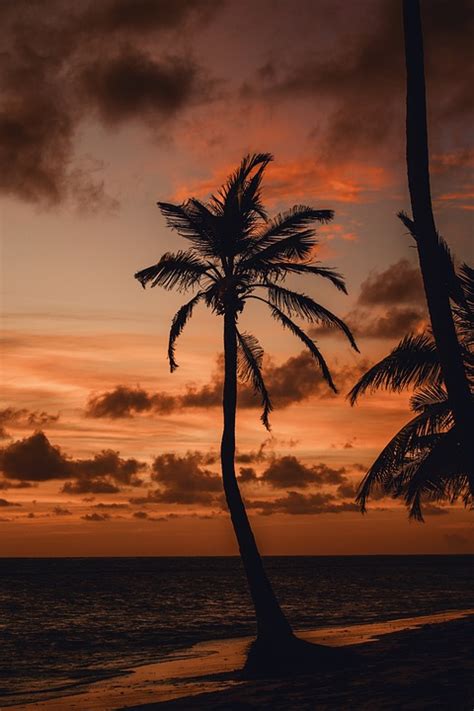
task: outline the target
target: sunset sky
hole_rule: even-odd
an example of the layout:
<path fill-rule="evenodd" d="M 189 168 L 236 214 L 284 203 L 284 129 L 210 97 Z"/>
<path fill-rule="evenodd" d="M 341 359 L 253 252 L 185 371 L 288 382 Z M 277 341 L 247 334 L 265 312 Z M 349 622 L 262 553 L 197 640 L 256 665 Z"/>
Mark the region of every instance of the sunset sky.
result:
<path fill-rule="evenodd" d="M 339 393 L 333 396 L 296 340 L 281 330 L 258 304 L 247 307 L 241 323 L 259 338 L 266 353 L 265 374 L 275 404 L 270 435 L 261 425 L 258 406 L 246 387 L 241 392 L 237 436 L 241 487 L 264 554 L 457 553 L 474 551 L 473 515 L 460 505 L 427 507 L 425 524 L 409 523 L 403 506 L 389 499 L 373 500 L 365 517 L 354 506 L 354 487 L 382 447 L 409 417 L 409 394 L 368 394 L 352 409 L 344 396 L 366 368 L 396 345 L 406 332 L 423 330 L 427 316 L 414 245 L 395 213 L 409 209 L 404 162 L 404 71 L 401 5 L 397 0 L 129 0 L 78 1 L 4 0 L 0 3 L 1 64 L 0 149 L 2 320 L 0 443 L 0 555 L 224 555 L 237 553 L 219 479 L 222 319 L 199 306 L 178 344 L 179 371 L 171 375 L 165 358 L 170 319 L 186 296 L 158 289 L 143 291 L 132 274 L 157 261 L 164 251 L 184 248 L 184 241 L 167 229 L 155 202 L 209 197 L 247 152 L 270 152 L 276 157 L 268 169 L 263 195 L 271 215 L 299 203 L 336 210 L 334 222 L 319 229 L 318 259 L 345 274 L 349 296 L 316 278 L 298 277 L 290 282 L 339 315 L 352 327 L 362 353 L 352 351 L 342 335 L 311 330 L 331 368 Z M 472 114 L 472 4 L 467 0 L 423 2 L 433 195 L 438 227 L 459 262 L 472 260 L 473 151 Z"/>

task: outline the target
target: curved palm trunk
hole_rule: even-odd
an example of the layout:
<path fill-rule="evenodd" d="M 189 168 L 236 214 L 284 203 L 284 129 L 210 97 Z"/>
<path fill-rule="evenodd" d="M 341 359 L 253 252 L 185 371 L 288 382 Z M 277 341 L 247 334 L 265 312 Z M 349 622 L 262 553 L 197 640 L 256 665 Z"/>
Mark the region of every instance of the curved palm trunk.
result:
<path fill-rule="evenodd" d="M 233 525 L 256 613 L 258 639 L 267 641 L 287 639 L 292 636 L 292 630 L 279 605 L 266 574 L 240 493 L 235 473 L 234 461 L 235 449 L 235 427 L 237 392 L 237 359 L 236 320 L 235 313 L 229 309 L 224 315 L 224 338 L 225 370 L 223 400 L 224 427 L 221 445 L 221 459 L 224 490 Z"/>
<path fill-rule="evenodd" d="M 440 259 L 439 238 L 436 229 L 432 207 L 430 188 L 423 45 L 419 0 L 403 0 L 403 9 L 407 82 L 407 114 L 406 121 L 407 143 L 406 153 L 409 188 L 420 264 L 433 333 L 449 398 L 451 402 L 455 421 L 469 462 L 471 487 L 474 491 L 474 451 L 471 425 L 474 421 L 474 408 L 455 328 L 446 284 Z"/>

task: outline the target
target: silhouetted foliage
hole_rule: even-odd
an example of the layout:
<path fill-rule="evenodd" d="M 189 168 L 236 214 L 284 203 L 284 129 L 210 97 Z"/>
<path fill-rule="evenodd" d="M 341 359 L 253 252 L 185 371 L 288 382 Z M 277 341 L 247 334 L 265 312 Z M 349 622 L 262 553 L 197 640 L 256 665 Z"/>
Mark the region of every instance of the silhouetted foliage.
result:
<path fill-rule="evenodd" d="M 308 350 L 329 386 L 336 390 L 328 367 L 317 345 L 293 319 L 295 317 L 341 330 L 353 348 L 358 349 L 346 324 L 309 296 L 284 288 L 281 284 L 289 274 L 318 276 L 330 281 L 338 290 L 346 292 L 341 274 L 312 260 L 317 242 L 313 223 L 328 223 L 334 212 L 298 205 L 270 220 L 262 203 L 261 184 L 265 169 L 273 158 L 269 153 L 247 155 L 221 188 L 204 203 L 193 197 L 182 204 L 157 203 L 168 225 L 190 244 L 188 250 L 164 254 L 157 264 L 140 271 L 135 275 L 144 287 L 148 284 L 185 292 L 194 289 L 194 296 L 179 309 L 172 321 L 169 339 L 168 354 L 171 371 L 176 370 L 175 343 L 198 303 L 202 302 L 216 314 L 224 317 L 224 375 L 223 406 L 224 426 L 221 447 L 221 460 L 224 490 L 256 612 L 258 632 L 257 645 L 249 659 L 265 658 L 265 668 L 286 666 L 318 649 L 294 637 L 290 626 L 278 603 L 264 569 L 237 483 L 235 472 L 235 423 L 237 399 L 237 377 L 252 384 L 262 403 L 262 422 L 268 430 L 272 404 L 262 374 L 263 351 L 256 337 L 237 328 L 238 318 L 251 298 L 267 305 L 273 318 L 297 337 Z M 263 643 L 264 655 L 256 653 Z"/>
<path fill-rule="evenodd" d="M 454 420 L 451 404 L 444 383 L 439 355 L 431 332 L 405 337 L 392 352 L 364 374 L 348 395 L 353 405 L 363 393 L 382 388 L 398 392 L 411 387 L 416 388 L 410 403 L 415 416 L 387 444 L 370 468 L 359 488 L 357 500 L 364 512 L 368 498 L 377 490 L 392 496 L 404 498 L 411 518 L 422 520 L 422 502 L 462 499 L 467 506 L 473 503 L 473 492 L 469 482 L 470 460 Z M 454 316 L 465 369 L 474 395 L 474 354 L 472 348 L 474 340 L 474 270 L 463 264 L 456 279 L 457 283 Z"/>
<path fill-rule="evenodd" d="M 274 319 L 294 334 L 310 352 L 330 387 L 336 391 L 328 366 L 315 343 L 292 319 L 296 317 L 343 331 L 354 350 L 358 350 L 352 334 L 344 322 L 308 295 L 284 288 L 281 283 L 290 273 L 319 276 L 330 281 L 337 289 L 346 293 L 345 284 L 340 274 L 311 260 L 317 241 L 312 223 L 328 223 L 333 217 L 332 210 L 317 210 L 300 204 L 269 220 L 261 200 L 261 183 L 265 168 L 273 158 L 268 154 L 257 154 L 245 158 L 224 186 L 205 203 L 193 198 L 180 205 L 157 203 L 169 226 L 193 245 L 188 250 L 164 254 L 158 263 L 140 271 L 135 275 L 142 285 L 160 286 L 184 292 L 194 288 L 198 290 L 191 300 L 180 308 L 173 319 L 170 332 L 168 354 L 171 372 L 178 367 L 175 357 L 175 344 L 198 303 L 203 301 L 214 313 L 222 315 L 228 307 L 237 315 L 242 312 L 248 299 L 255 298 L 267 304 Z M 273 408 L 261 372 L 263 353 L 256 337 L 250 334 L 238 334 L 239 374 L 244 381 L 251 382 L 263 401 L 262 422 L 269 429 L 268 415 Z M 266 293 L 265 298 L 258 295 L 259 289 Z"/>
<path fill-rule="evenodd" d="M 397 392 L 408 387 L 418 388 L 410 402 L 416 416 L 397 433 L 383 450 L 369 470 L 359 489 L 357 500 L 365 512 L 367 499 L 376 488 L 395 497 L 403 497 L 409 509 L 409 516 L 422 521 L 422 501 L 463 499 L 466 505 L 472 504 L 474 496 L 474 448 L 472 430 L 474 419 L 473 364 L 473 270 L 465 264 L 457 275 L 449 249 L 437 232 L 431 201 L 423 43 L 419 0 L 403 0 L 407 89 L 406 135 L 407 139 L 407 172 L 413 219 L 401 211 L 398 216 L 415 240 L 431 324 L 430 334 L 406 336 L 388 356 L 374 366 L 362 377 L 349 394 L 352 405 L 367 389 L 387 388 Z"/>
<path fill-rule="evenodd" d="M 456 282 L 454 268 L 450 266 L 449 251 L 437 232 L 432 206 L 430 182 L 423 35 L 419 0 L 403 0 L 403 12 L 406 70 L 406 150 L 408 183 L 413 219 L 401 212 L 400 217 L 413 236 L 416 244 L 434 341 L 437 349 L 444 382 L 449 397 L 453 415 L 466 457 L 471 491 L 474 492 L 474 443 L 472 435 L 472 427 L 474 420 L 474 404 L 460 346 L 455 328 L 450 299 L 457 298 L 452 289 Z"/>

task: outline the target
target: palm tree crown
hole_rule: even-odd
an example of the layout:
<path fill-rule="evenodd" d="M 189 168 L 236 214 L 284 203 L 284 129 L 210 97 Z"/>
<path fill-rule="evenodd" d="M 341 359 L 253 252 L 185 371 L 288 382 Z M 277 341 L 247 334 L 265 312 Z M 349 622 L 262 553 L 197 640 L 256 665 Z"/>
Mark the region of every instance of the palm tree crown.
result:
<path fill-rule="evenodd" d="M 377 489 L 394 497 L 403 497 L 408 507 L 410 517 L 423 521 L 422 506 L 424 501 L 454 500 L 461 498 L 467 507 L 474 502 L 474 480 L 468 452 L 463 446 L 454 420 L 452 408 L 443 380 L 440 359 L 431 332 L 406 336 L 391 353 L 367 371 L 348 394 L 352 405 L 364 392 L 384 388 L 398 392 L 410 387 L 416 388 L 410 403 L 415 415 L 387 444 L 370 468 L 359 488 L 357 499 L 365 512 L 368 499 Z M 474 270 L 464 264 L 456 276 L 446 244 L 440 243 L 444 272 L 454 304 L 453 312 L 464 364 L 474 398 Z"/>
<path fill-rule="evenodd" d="M 204 302 L 214 313 L 222 315 L 228 309 L 237 316 L 250 298 L 266 303 L 274 319 L 300 339 L 311 354 L 329 386 L 336 391 L 328 366 L 316 344 L 292 319 L 296 316 L 311 322 L 316 322 L 342 330 L 353 348 L 358 350 L 353 336 L 344 322 L 309 296 L 283 287 L 281 282 L 290 274 L 310 274 L 328 279 L 337 289 L 347 293 L 341 274 L 310 260 L 317 240 L 311 225 L 316 222 L 326 223 L 333 219 L 333 211 L 298 205 L 270 220 L 262 204 L 261 187 L 264 171 L 272 159 L 270 153 L 247 155 L 224 186 L 205 203 L 193 198 L 180 205 L 158 202 L 159 207 L 169 226 L 190 243 L 188 250 L 164 254 L 158 263 L 134 274 L 144 288 L 146 284 L 184 291 L 197 290 L 191 299 L 181 307 L 173 318 L 169 338 L 168 355 L 171 371 L 178 367 L 175 357 L 175 343 L 199 302 Z M 261 419 L 268 429 L 272 405 L 262 374 L 263 351 L 254 335 L 237 330 L 238 356 L 238 373 L 241 380 L 251 382 L 261 399 L 263 410 Z"/>

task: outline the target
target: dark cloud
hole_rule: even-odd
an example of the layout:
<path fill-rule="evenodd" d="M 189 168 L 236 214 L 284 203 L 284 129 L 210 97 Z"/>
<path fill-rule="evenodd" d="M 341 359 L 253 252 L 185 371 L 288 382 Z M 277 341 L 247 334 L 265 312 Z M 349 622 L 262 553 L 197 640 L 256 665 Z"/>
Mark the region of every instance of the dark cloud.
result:
<path fill-rule="evenodd" d="M 190 35 L 217 14 L 225 3 L 208 0 L 103 0 L 97 4 L 87 0 L 70 3 L 59 0 L 49 0 L 47 8 L 37 0 L 1 0 L 0 9 L 2 44 L 0 131 L 0 191 L 34 202 L 56 203 L 78 192 L 86 203 L 106 199 L 102 184 L 91 185 L 91 171 L 74 167 L 74 143 L 80 124 L 95 116 L 108 125 L 131 120 L 149 123 L 151 114 L 160 130 L 169 128 L 169 119 L 196 101 L 206 99 L 213 85 L 187 52 L 178 50 L 182 35 L 188 48 Z M 358 3 L 299 1 L 297 14 L 290 2 L 280 3 L 264 0 L 258 3 L 265 24 L 281 18 L 269 35 L 274 39 L 265 47 L 264 34 L 258 36 L 262 62 L 243 94 L 280 103 L 300 97 L 317 101 L 314 132 L 326 160 L 338 161 L 364 151 L 373 160 L 374 148 L 403 152 L 404 70 L 401 10 L 398 0 L 362 0 Z M 425 4 L 424 21 L 432 124 L 446 127 L 449 137 L 468 118 L 472 103 L 471 79 L 467 70 L 471 62 L 472 8 L 468 1 L 431 0 Z M 218 44 L 234 33 L 233 16 L 229 13 L 230 21 L 215 28 Z M 242 17 L 250 16 L 248 26 L 242 25 L 242 34 L 254 40 L 252 13 L 236 5 Z M 230 85 L 235 81 L 235 72 L 225 78 Z M 315 24 L 315 14 L 324 19 Z M 177 47 L 169 57 L 169 47 Z"/>
<path fill-rule="evenodd" d="M 192 504 L 210 504 L 214 499 L 214 495 L 222 491 L 221 477 L 203 466 L 203 456 L 197 452 L 190 452 L 182 457 L 172 454 L 164 454 L 157 457 L 154 461 L 152 467 L 152 479 L 161 487 L 154 495 L 155 500 L 165 503 Z"/>
<path fill-rule="evenodd" d="M 170 395 L 166 393 L 151 393 L 140 387 L 131 388 L 121 385 L 109 391 L 94 394 L 88 400 L 85 412 L 86 416 L 98 418 L 104 417 L 114 419 L 131 417 L 136 414 L 151 412 L 158 414 L 168 414 L 186 409 L 222 407 L 222 382 L 220 374 L 216 374 L 211 382 L 200 387 L 187 385 L 183 395 Z M 309 353 L 302 351 L 299 355 L 291 357 L 280 365 L 266 364 L 264 368 L 264 378 L 275 408 L 284 408 L 312 397 L 334 397 L 334 393 L 329 388 Z M 341 391 L 354 382 L 369 367 L 366 360 L 353 365 L 343 365 L 332 369 L 336 383 Z M 260 408 L 260 403 L 251 386 L 240 384 L 239 389 L 239 408 Z M 236 461 L 240 463 L 262 462 L 265 457 L 263 448 L 256 453 L 237 453 Z"/>
<path fill-rule="evenodd" d="M 140 413 L 151 409 L 151 399 L 147 392 L 140 387 L 130 388 L 120 385 L 113 390 L 97 395 L 93 395 L 89 398 L 86 409 L 86 416 L 97 418 L 103 417 L 116 418 L 122 418 L 131 417 L 133 413 Z"/>
<path fill-rule="evenodd" d="M 138 510 L 132 514 L 132 518 L 133 518 L 150 522 L 159 522 L 168 521 L 186 516 L 190 516 L 195 518 L 204 519 L 210 519 L 214 517 L 214 512 L 212 515 L 202 514 L 197 514 L 195 513 L 183 515 L 179 515 L 171 513 L 165 515 L 155 516 L 150 515 L 147 511 Z"/>
<path fill-rule="evenodd" d="M 311 394 L 315 394 L 325 390 L 323 378 L 315 365 L 314 360 L 310 354 L 304 351 L 298 355 L 291 357 L 282 364 L 278 366 L 271 364 L 265 368 L 265 382 L 275 407 L 285 407 L 291 404 L 300 402 L 308 398 Z M 239 405 L 245 407 L 255 407 L 256 401 L 253 391 L 247 387 L 239 398 Z"/>
<path fill-rule="evenodd" d="M 125 31 L 129 33 L 136 32 L 140 38 L 145 33 L 152 33 L 177 28 L 190 19 L 205 20 L 215 12 L 217 7 L 217 0 L 115 0 L 109 1 L 105 0 L 99 4 L 93 4 L 83 16 L 84 29 L 90 31 L 91 26 L 97 32 L 118 32 Z"/>
<path fill-rule="evenodd" d="M 292 64 L 284 71 L 276 71 L 273 80 L 263 82 L 267 95 L 276 99 L 302 97 L 330 103 L 328 119 L 323 129 L 318 125 L 317 136 L 328 146 L 335 157 L 352 155 L 357 147 L 364 149 L 384 142 L 391 130 L 398 103 L 402 106 L 404 71 L 400 15 L 401 11 L 395 2 L 384 2 L 369 9 L 365 3 L 357 6 L 359 17 L 370 11 L 371 23 L 365 28 L 360 26 L 357 16 L 353 17 L 350 8 L 345 14 L 345 22 L 339 29 L 340 41 L 330 54 L 316 51 L 306 53 L 304 60 Z"/>
<path fill-rule="evenodd" d="M 65 456 L 59 447 L 53 446 L 42 432 L 37 432 L 31 436 L 12 443 L 0 450 L 0 468 L 6 478 L 10 479 L 40 482 L 53 479 L 66 479 L 73 475 L 72 461 Z"/>
<path fill-rule="evenodd" d="M 301 98 L 314 100 L 324 117 L 313 130 L 325 159 L 336 161 L 362 155 L 372 158 L 377 150 L 402 153 L 404 137 L 403 120 L 405 97 L 405 76 L 401 3 L 396 0 L 366 0 L 358 3 L 335 2 L 318 9 L 331 18 L 331 35 L 334 39 L 333 45 L 322 48 L 316 39 L 313 48 L 306 47 L 303 53 L 290 46 L 286 52 L 280 48 L 278 59 L 265 63 L 255 75 L 254 84 L 246 86 L 246 93 L 279 102 Z M 470 0 L 462 0 L 454 5 L 446 0 L 432 0 L 423 4 L 423 13 L 426 57 L 426 68 L 433 125 L 444 125 L 449 118 L 451 133 L 456 125 L 469 125 L 469 111 L 472 106 L 472 93 L 466 67 L 470 66 L 473 16 Z M 314 3 L 302 3 L 297 21 L 306 38 L 306 27 L 314 27 Z M 286 32 L 291 32 L 292 22 L 285 27 L 282 23 L 279 34 L 279 44 L 285 46 Z"/>
<path fill-rule="evenodd" d="M 143 482 L 137 475 L 145 468 L 145 464 L 135 459 L 122 459 L 117 451 L 105 450 L 89 459 L 73 459 L 64 454 L 60 448 L 51 444 L 42 431 L 12 443 L 0 450 L 0 469 L 6 479 L 24 482 L 39 482 L 58 479 L 70 479 L 64 484 L 63 491 L 67 493 L 117 493 L 121 486 L 140 486 Z"/>
<path fill-rule="evenodd" d="M 214 378 L 212 383 L 200 387 L 190 386 L 187 387 L 184 395 L 176 400 L 182 408 L 205 408 L 222 406 L 222 387 L 223 387 L 221 375 L 220 374 Z"/>
<path fill-rule="evenodd" d="M 15 482 L 4 478 L 0 478 L 0 490 L 30 488 L 35 485 L 27 481 L 23 481 Z"/>
<path fill-rule="evenodd" d="M 102 184 L 93 182 L 90 173 L 78 164 L 72 166 L 75 136 L 80 123 L 93 113 L 108 124 L 131 120 L 149 121 L 151 115 L 165 120 L 208 92 L 209 85 L 195 63 L 185 56 L 157 56 L 159 33 L 181 31 L 186 23 L 211 17 L 220 4 L 206 0 L 183 1 L 107 0 L 96 5 L 84 0 L 73 5 L 55 0 L 49 1 L 47 13 L 42 4 L 34 0 L 4 0 L 0 5 L 2 60 L 0 71 L 0 192 L 33 202 L 55 204 L 75 194 L 81 203 L 102 202 L 106 197 Z M 149 37 L 149 51 L 144 47 L 143 36 Z"/>
<path fill-rule="evenodd" d="M 347 322 L 356 335 L 377 338 L 400 338 L 411 332 L 422 330 L 426 322 L 425 296 L 419 268 L 410 264 L 409 260 L 401 259 L 383 271 L 370 274 L 361 285 L 356 309 L 347 316 Z"/>
<path fill-rule="evenodd" d="M 67 516 L 72 515 L 72 512 L 65 508 L 63 508 L 59 506 L 58 506 L 53 509 L 53 514 L 56 516 Z"/>
<path fill-rule="evenodd" d="M 294 491 L 288 491 L 285 497 L 278 498 L 272 501 L 266 500 L 252 500 L 246 502 L 247 508 L 256 510 L 263 515 L 270 515 L 280 513 L 295 515 L 304 515 L 330 513 L 338 513 L 359 511 L 359 507 L 351 503 L 335 503 L 335 496 L 328 493 L 304 494 Z"/>
<path fill-rule="evenodd" d="M 310 486 L 317 487 L 339 484 L 345 481 L 345 476 L 346 470 L 344 467 L 337 469 L 332 468 L 322 463 L 312 466 L 306 466 L 294 456 L 284 456 L 279 458 L 275 458 L 261 476 L 261 481 L 267 483 L 274 488 L 283 489 L 291 487 L 306 488 Z"/>
<path fill-rule="evenodd" d="M 213 505 L 216 501 L 216 495 L 222 492 L 221 476 L 207 469 L 208 456 L 199 452 L 188 452 L 183 456 L 179 456 L 173 453 L 164 453 L 155 458 L 152 467 L 151 478 L 159 486 L 155 491 L 148 491 L 147 496 L 131 497 L 130 503 L 141 505 L 159 503 Z"/>
<path fill-rule="evenodd" d="M 124 503 L 105 503 L 101 502 L 101 503 L 96 504 L 92 507 L 94 508 L 101 509 L 127 509 L 129 508 L 128 504 Z"/>
<path fill-rule="evenodd" d="M 113 419 L 118 418 L 127 418 L 133 416 L 133 414 L 145 412 L 152 410 L 159 414 L 167 414 L 173 412 L 178 406 L 177 398 L 163 393 L 150 394 L 142 388 L 138 387 L 132 388 L 123 385 L 119 385 L 111 391 L 91 396 L 88 401 L 86 409 L 86 415 L 95 418 L 108 417 Z"/>
<path fill-rule="evenodd" d="M 134 119 L 144 120 L 148 115 L 150 119 L 157 116 L 168 117 L 173 115 L 190 103 L 197 94 L 198 76 L 197 68 L 191 61 L 178 58 L 157 61 L 137 50 L 125 49 L 121 54 L 105 62 L 103 57 L 98 58 L 96 62 L 88 64 L 82 75 L 81 79 L 85 100 L 96 109 L 105 124 L 114 124 Z"/>
<path fill-rule="evenodd" d="M 361 284 L 358 304 L 365 306 L 372 306 L 376 305 L 389 306 L 404 304 L 416 305 L 424 301 L 425 297 L 419 267 L 412 265 L 407 259 L 403 258 L 383 271 L 370 274 Z"/>
<path fill-rule="evenodd" d="M 0 507 L 17 507 L 22 505 L 18 503 L 11 502 L 3 498 L 0 498 Z"/>
<path fill-rule="evenodd" d="M 123 485 L 134 486 L 140 486 L 143 482 L 138 478 L 137 474 L 145 468 L 145 464 L 133 458 L 128 459 L 124 459 L 120 457 L 118 452 L 111 450 L 104 450 L 90 459 L 78 459 L 73 462 L 74 473 L 78 478 L 91 479 L 108 476 L 118 483 Z"/>
<path fill-rule="evenodd" d="M 236 463 L 245 464 L 261 463 L 268 458 L 267 448 L 271 445 L 272 439 L 267 439 L 263 441 L 258 450 L 241 451 L 237 449 L 235 456 Z"/>
<path fill-rule="evenodd" d="M 257 475 L 255 469 L 252 467 L 240 467 L 239 473 L 237 477 L 238 481 L 242 484 L 254 483 L 258 481 Z"/>
<path fill-rule="evenodd" d="M 63 493 L 72 494 L 83 494 L 87 493 L 96 494 L 112 494 L 120 492 L 120 487 L 110 480 L 103 478 L 92 479 L 82 478 L 73 481 L 69 481 L 64 484 L 61 490 Z"/>
<path fill-rule="evenodd" d="M 58 203 L 69 190 L 70 178 L 67 173 L 67 164 L 72 152 L 73 122 L 66 110 L 57 105 L 61 103 L 58 97 L 50 95 L 49 100 L 45 97 L 35 96 L 33 92 L 24 91 L 24 96 L 14 97 L 9 101 L 4 97 L 0 115 L 0 190 L 5 194 L 14 196 L 30 202 L 44 202 L 51 204 Z M 45 89 L 45 94 L 49 93 L 47 85 L 40 80 Z"/>
<path fill-rule="evenodd" d="M 152 516 L 146 511 L 139 510 L 133 513 L 133 518 L 141 520 L 145 520 L 150 522 L 163 521 L 168 521 L 174 517 L 170 514 L 163 516 Z M 209 517 L 199 516 L 199 518 L 211 518 Z"/>
<path fill-rule="evenodd" d="M 80 518 L 86 521 L 93 522 L 102 522 L 106 521 L 110 519 L 110 516 L 107 514 L 100 514 L 94 512 L 94 513 L 90 514 L 86 514 Z"/>
<path fill-rule="evenodd" d="M 346 321 L 349 326 L 356 337 L 381 338 L 401 338 L 409 333 L 417 332 L 423 330 L 426 324 L 426 313 L 423 308 L 409 307 L 393 307 L 388 309 L 382 314 L 376 314 L 362 310 L 355 310 L 346 316 Z"/>
<path fill-rule="evenodd" d="M 0 410 L 0 424 L 24 428 L 22 427 L 40 428 L 45 427 L 58 421 L 60 415 L 53 415 L 44 411 L 40 411 L 38 410 L 32 411 L 25 408 L 18 408 L 8 407 Z"/>
<path fill-rule="evenodd" d="M 140 510 L 133 513 L 133 517 L 135 518 L 142 519 L 146 519 L 150 516 L 149 515 L 147 512 L 143 511 Z"/>
<path fill-rule="evenodd" d="M 411 265 L 407 259 L 402 259 L 380 272 L 371 273 L 362 283 L 355 308 L 343 318 L 355 336 L 361 337 L 391 339 L 400 338 L 411 332 L 419 332 L 425 328 L 427 317 L 423 285 L 418 267 Z M 316 337 L 323 333 L 328 335 L 329 331 L 326 327 L 316 326 L 310 329 L 310 335 Z"/>
<path fill-rule="evenodd" d="M 328 386 L 310 353 L 303 350 L 301 353 L 288 359 L 280 365 L 268 364 L 264 369 L 264 377 L 267 388 L 276 409 L 284 408 L 312 397 L 325 398 L 337 397 Z M 344 390 L 347 384 L 351 383 L 365 371 L 368 364 L 364 361 L 351 365 L 341 365 L 330 368 L 338 390 Z M 260 406 L 251 388 L 247 387 L 239 391 L 239 406 L 246 407 Z"/>
<path fill-rule="evenodd" d="M 357 492 L 357 487 L 354 483 L 349 481 L 342 482 L 337 488 L 337 494 L 339 498 L 344 498 L 355 499 Z"/>

